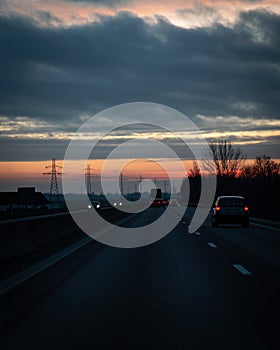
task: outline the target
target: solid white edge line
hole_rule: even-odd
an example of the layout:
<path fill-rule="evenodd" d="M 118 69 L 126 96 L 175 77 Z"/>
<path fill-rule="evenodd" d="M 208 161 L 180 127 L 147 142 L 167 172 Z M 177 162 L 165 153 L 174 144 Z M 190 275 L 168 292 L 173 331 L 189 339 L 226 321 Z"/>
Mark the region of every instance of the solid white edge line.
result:
<path fill-rule="evenodd" d="M 238 270 L 241 274 L 246 275 L 252 275 L 252 273 L 244 267 L 242 265 L 238 264 L 233 264 L 233 267 Z"/>

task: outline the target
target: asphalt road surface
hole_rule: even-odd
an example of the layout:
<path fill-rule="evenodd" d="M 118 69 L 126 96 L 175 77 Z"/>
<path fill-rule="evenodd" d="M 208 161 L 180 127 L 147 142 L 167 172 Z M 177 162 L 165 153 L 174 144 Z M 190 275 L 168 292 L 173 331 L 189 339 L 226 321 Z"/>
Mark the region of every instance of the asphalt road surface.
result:
<path fill-rule="evenodd" d="M 83 246 L 36 275 L 0 296 L 0 346 L 1 350 L 12 349 L 143 349 L 255 349 L 269 350 L 279 348 L 280 282 L 280 231 L 252 224 L 249 229 L 231 225 L 212 229 L 209 218 L 197 232 L 189 235 L 187 228 L 192 211 L 191 209 L 172 232 L 158 242 L 141 248 L 127 249 L 109 247 L 93 241 Z M 163 213 L 163 208 L 151 208 L 144 213 L 133 215 L 126 223 L 126 227 L 147 224 Z M 174 208 L 172 215 L 177 215 L 179 208 Z"/>

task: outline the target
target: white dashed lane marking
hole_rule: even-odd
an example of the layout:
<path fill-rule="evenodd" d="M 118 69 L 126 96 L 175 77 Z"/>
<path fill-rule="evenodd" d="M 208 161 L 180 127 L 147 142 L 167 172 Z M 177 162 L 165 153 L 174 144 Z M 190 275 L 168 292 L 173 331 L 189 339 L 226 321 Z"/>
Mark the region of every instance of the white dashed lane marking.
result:
<path fill-rule="evenodd" d="M 217 248 L 217 245 L 211 242 L 208 242 L 208 245 L 212 248 Z"/>
<path fill-rule="evenodd" d="M 199 236 L 203 235 L 199 232 L 197 231 L 196 231 L 195 234 Z"/>
<path fill-rule="evenodd" d="M 237 269 L 241 274 L 246 275 L 251 275 L 252 273 L 246 269 L 246 268 L 239 264 L 233 264 L 233 267 Z"/>

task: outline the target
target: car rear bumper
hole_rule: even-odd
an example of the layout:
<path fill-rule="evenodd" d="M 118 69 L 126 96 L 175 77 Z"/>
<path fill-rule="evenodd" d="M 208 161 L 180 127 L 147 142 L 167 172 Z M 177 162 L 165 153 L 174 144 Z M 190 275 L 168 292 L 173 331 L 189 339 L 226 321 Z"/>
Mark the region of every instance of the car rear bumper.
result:
<path fill-rule="evenodd" d="M 213 217 L 215 218 L 214 219 L 220 223 L 241 223 L 248 222 L 249 220 L 249 216 L 247 215 L 217 215 Z"/>

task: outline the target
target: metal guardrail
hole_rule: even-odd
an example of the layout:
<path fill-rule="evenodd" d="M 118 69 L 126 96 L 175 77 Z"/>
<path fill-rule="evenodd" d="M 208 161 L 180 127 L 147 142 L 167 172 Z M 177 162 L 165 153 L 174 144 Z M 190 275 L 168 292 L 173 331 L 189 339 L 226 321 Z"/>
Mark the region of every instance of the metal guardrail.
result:
<path fill-rule="evenodd" d="M 250 219 L 250 223 L 251 225 L 266 229 L 278 232 L 280 232 L 280 222 L 270 220 L 255 218 L 256 217 L 251 217 Z"/>

